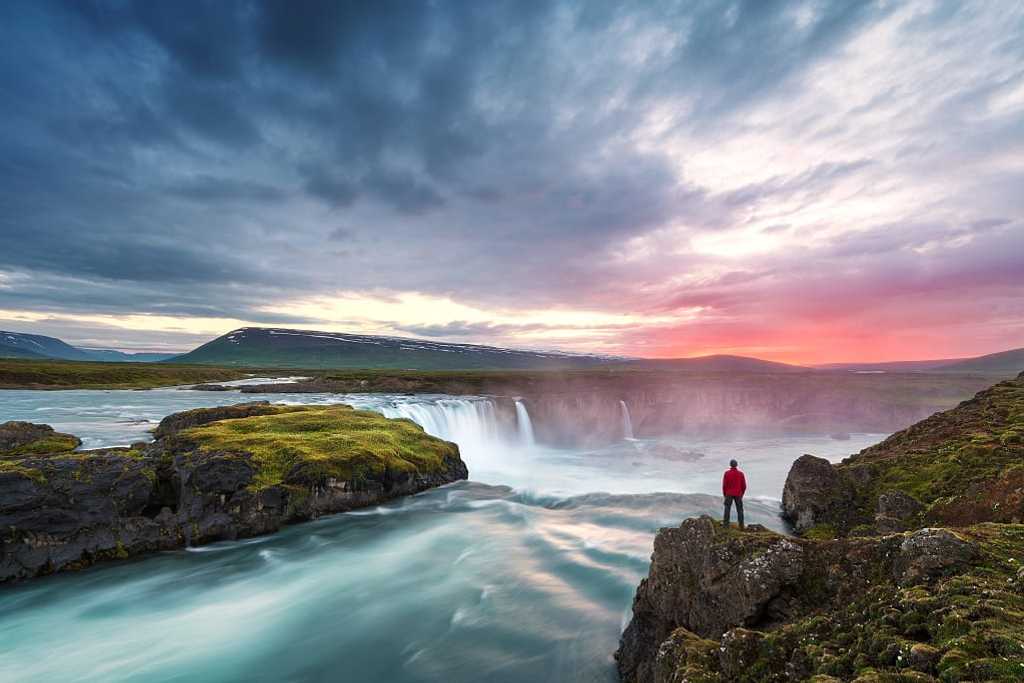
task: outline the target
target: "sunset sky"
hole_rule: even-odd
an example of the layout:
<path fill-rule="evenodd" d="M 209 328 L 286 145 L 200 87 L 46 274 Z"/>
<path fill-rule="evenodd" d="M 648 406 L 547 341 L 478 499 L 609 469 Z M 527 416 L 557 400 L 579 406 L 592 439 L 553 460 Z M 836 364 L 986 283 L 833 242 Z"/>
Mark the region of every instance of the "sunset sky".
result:
<path fill-rule="evenodd" d="M 1024 2 L 644 2 L 367 2 L 53 2 L 7 0 L 0 13 L 0 329 L 55 335 L 79 345 L 136 350 L 185 350 L 242 325 L 268 325 L 660 357 L 731 353 L 799 363 L 960 357 L 1024 346 Z"/>

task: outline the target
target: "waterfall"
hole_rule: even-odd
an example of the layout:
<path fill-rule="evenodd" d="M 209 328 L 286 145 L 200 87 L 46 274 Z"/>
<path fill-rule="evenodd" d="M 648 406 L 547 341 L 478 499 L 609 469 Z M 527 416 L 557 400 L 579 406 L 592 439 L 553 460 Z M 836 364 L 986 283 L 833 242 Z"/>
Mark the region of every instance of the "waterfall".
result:
<path fill-rule="evenodd" d="M 515 405 L 519 438 L 520 445 L 531 446 L 535 445 L 535 438 L 532 423 L 528 412 L 521 400 L 516 400 Z"/>
<path fill-rule="evenodd" d="M 442 399 L 437 401 L 427 402 L 399 402 L 379 408 L 385 416 L 391 418 L 402 417 L 410 419 L 418 424 L 429 434 L 459 444 L 464 451 L 478 452 L 483 449 L 493 446 L 499 437 L 494 405 L 490 400 L 454 399 Z"/>
<path fill-rule="evenodd" d="M 630 415 L 627 404 L 623 399 L 619 401 L 621 407 L 622 419 L 622 427 L 625 440 L 630 440 L 634 439 L 634 435 Z"/>

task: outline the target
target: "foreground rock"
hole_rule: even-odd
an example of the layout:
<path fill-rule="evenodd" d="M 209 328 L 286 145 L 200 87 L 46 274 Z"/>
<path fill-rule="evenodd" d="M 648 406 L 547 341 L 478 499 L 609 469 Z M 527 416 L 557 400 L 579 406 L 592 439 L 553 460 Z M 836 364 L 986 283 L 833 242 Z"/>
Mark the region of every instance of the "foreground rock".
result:
<path fill-rule="evenodd" d="M 1018 523 L 1024 521 L 1024 372 L 1017 379 L 1000 382 L 953 409 L 936 414 L 835 465 L 806 454 L 795 462 L 786 481 L 783 497 L 783 512 L 799 532 L 822 536 L 894 532 L 924 525 L 961 526 L 984 522 Z"/>
<path fill-rule="evenodd" d="M 638 587 L 631 620 L 616 656 L 623 682 L 681 683 L 685 681 L 800 681 L 823 675 L 846 681 L 1022 680 L 1024 673 L 1024 578 L 1019 573 L 1019 559 L 1024 553 L 1024 526 L 988 524 L 961 530 L 925 529 L 882 537 L 815 540 L 786 537 L 757 528 L 743 532 L 728 530 L 705 516 L 658 533 L 649 577 Z"/>
<path fill-rule="evenodd" d="M 86 566 L 99 560 L 272 532 L 287 524 L 377 503 L 466 478 L 467 472 L 456 445 L 428 436 L 415 424 L 345 407 L 281 407 L 265 403 L 188 411 L 163 420 L 155 442 L 127 448 L 80 452 L 69 451 L 0 456 L 0 582 Z M 14 431 L 37 434 L 34 443 L 53 438 L 52 430 L 37 425 L 33 431 L 19 425 Z"/>
<path fill-rule="evenodd" d="M 756 527 L 744 532 L 726 529 L 710 519 L 687 520 L 678 529 L 662 529 L 657 535 L 650 573 L 637 590 L 632 618 L 615 657 L 624 682 L 802 681 L 915 682 L 936 681 L 1024 681 L 1024 445 L 1024 374 L 1015 380 L 997 384 L 954 409 L 933 416 L 836 465 L 810 455 L 801 456 L 792 467 L 783 492 L 783 512 L 801 536 L 788 538 Z"/>

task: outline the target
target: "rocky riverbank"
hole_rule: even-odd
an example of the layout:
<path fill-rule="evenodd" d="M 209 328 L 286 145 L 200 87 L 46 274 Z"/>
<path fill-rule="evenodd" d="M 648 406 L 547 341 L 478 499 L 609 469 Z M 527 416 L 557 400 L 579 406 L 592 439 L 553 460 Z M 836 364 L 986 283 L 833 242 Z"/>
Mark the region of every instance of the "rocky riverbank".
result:
<path fill-rule="evenodd" d="M 41 425 L 6 423 L 0 429 L 0 582 L 88 566 L 96 561 L 273 532 L 286 524 L 371 505 L 466 478 L 468 474 L 456 445 L 430 436 L 409 420 L 388 420 L 378 414 L 344 407 L 282 407 L 264 402 L 183 412 L 163 419 L 155 433 L 156 441 L 130 447 L 77 452 L 78 440 Z"/>
<path fill-rule="evenodd" d="M 624 682 L 793 681 L 1024 681 L 1024 524 L 1024 444 L 1024 373 L 1015 380 L 1000 383 L 949 411 L 931 417 L 836 465 L 807 455 L 795 462 L 785 488 L 785 513 L 800 535 L 789 538 L 754 526 L 743 533 L 707 518 L 687 520 L 678 528 L 662 529 L 657 536 L 649 577 L 638 587 L 632 617 L 615 658 Z"/>

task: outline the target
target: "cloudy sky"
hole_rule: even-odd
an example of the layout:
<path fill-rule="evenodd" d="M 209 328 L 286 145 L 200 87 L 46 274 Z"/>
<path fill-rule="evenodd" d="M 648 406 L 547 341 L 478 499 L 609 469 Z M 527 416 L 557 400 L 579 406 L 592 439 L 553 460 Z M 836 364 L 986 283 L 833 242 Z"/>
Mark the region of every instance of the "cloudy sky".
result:
<path fill-rule="evenodd" d="M 1020 2 L 594 2 L 589 1 L 429 2 L 114 2 L 6 0 L 0 14 L 0 329 L 52 334 L 82 345 L 139 350 L 183 350 L 244 324 L 409 335 L 456 341 L 668 357 L 733 352 L 795 362 L 955 357 L 1024 346 L 1024 3 Z"/>

